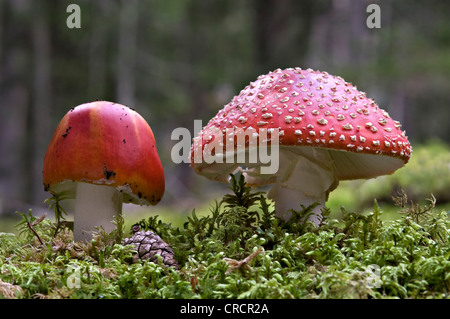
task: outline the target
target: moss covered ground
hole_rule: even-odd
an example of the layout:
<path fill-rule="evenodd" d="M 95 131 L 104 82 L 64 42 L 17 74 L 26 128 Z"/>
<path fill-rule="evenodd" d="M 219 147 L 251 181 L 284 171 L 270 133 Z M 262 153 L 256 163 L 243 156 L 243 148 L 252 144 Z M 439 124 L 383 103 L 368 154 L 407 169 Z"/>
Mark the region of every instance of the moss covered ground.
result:
<path fill-rule="evenodd" d="M 180 269 L 167 268 L 161 263 L 142 261 L 131 263 L 133 248 L 122 244 L 123 238 L 131 236 L 121 217 L 116 220 L 117 230 L 108 234 L 100 230 L 89 243 L 73 242 L 71 232 L 64 221 L 58 225 L 48 218 L 36 218 L 31 212 L 21 213 L 22 221 L 16 226 L 19 234 L 0 233 L 0 298 L 106 298 L 179 298 L 183 299 L 278 298 L 284 299 L 363 298 L 449 298 L 450 282 L 450 222 L 446 211 L 434 208 L 435 201 L 432 196 L 426 205 L 412 204 L 403 192 L 394 198 L 399 218 L 388 222 L 381 218 L 383 214 L 375 200 L 372 211 L 364 215 L 340 210 L 340 220 L 329 217 L 332 211 L 325 209 L 322 223 L 317 227 L 306 220 L 312 207 L 301 207 L 287 223 L 275 217 L 273 207 L 266 199 L 264 193 L 254 192 L 246 186 L 241 175 L 233 176 L 232 192 L 212 205 L 209 214 L 197 217 L 194 209 L 182 226 L 174 226 L 155 216 L 135 222 L 143 229 L 154 231 L 173 247 Z"/>

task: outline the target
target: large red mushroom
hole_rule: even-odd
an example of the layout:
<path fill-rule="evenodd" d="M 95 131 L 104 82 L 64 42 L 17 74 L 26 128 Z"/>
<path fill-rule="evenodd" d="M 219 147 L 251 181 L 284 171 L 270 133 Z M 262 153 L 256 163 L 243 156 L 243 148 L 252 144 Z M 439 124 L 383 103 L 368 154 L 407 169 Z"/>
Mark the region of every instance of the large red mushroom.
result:
<path fill-rule="evenodd" d="M 113 221 L 115 216 L 121 213 L 123 201 L 143 205 L 156 205 L 162 198 L 165 186 L 163 167 L 159 158 L 153 133 L 145 119 L 135 111 L 123 105 L 105 101 L 98 101 L 80 105 L 70 110 L 62 119 L 55 131 L 44 158 L 43 179 L 45 189 L 53 194 L 66 192 L 75 198 L 74 221 L 74 240 L 89 240 L 96 227 L 102 227 L 107 231 L 114 229 Z"/>
<path fill-rule="evenodd" d="M 246 87 L 212 119 L 194 139 L 191 151 L 191 166 L 195 172 L 217 181 L 227 182 L 230 173 L 242 170 L 248 184 L 256 186 L 274 184 L 267 196 L 275 200 L 276 215 L 285 219 L 290 218 L 290 209 L 299 210 L 302 203 L 305 207 L 318 202 L 311 219 L 317 224 L 329 193 L 337 187 L 340 180 L 369 178 L 392 173 L 406 164 L 411 156 L 411 146 L 399 122 L 394 120 L 370 98 L 340 77 L 309 69 L 289 68 L 284 70 L 278 69 L 260 77 Z M 247 155 L 245 162 L 238 162 L 236 154 L 242 153 L 242 147 L 234 136 L 229 138 L 230 132 L 244 130 L 252 130 L 257 138 L 256 142 L 248 138 L 244 146 L 247 153 L 256 145 L 260 146 L 266 144 L 279 147 L 279 168 L 275 174 L 264 174 L 262 161 L 249 160 Z M 205 160 L 205 154 L 211 151 L 212 142 L 215 161 Z M 261 133 L 268 136 L 263 141 Z M 272 135 L 275 129 L 278 136 Z M 225 159 L 235 159 L 231 162 Z"/>

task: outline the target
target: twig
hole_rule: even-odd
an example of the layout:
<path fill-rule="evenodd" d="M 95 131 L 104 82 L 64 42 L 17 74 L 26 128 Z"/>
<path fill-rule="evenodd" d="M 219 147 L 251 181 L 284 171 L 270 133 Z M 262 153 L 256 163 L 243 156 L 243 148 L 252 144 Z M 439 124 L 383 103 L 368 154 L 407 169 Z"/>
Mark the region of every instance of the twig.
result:
<path fill-rule="evenodd" d="M 228 275 L 231 271 L 239 269 L 240 270 L 245 268 L 246 269 L 251 269 L 249 265 L 250 261 L 255 257 L 261 253 L 262 253 L 262 248 L 258 246 L 258 249 L 242 260 L 238 261 L 230 258 L 222 258 L 226 261 L 230 268 L 224 273 Z"/>
<path fill-rule="evenodd" d="M 41 222 L 42 222 L 42 221 L 47 215 L 45 212 L 41 217 L 32 223 L 31 226 L 35 226 Z"/>
<path fill-rule="evenodd" d="M 28 220 L 27 223 L 28 228 L 34 233 L 34 234 L 37 238 L 41 244 L 41 245 L 45 245 L 44 244 L 40 237 L 34 229 L 33 226 L 35 226 L 41 222 L 46 216 L 46 214 L 45 214 L 38 219 L 32 223 L 31 224 Z"/>

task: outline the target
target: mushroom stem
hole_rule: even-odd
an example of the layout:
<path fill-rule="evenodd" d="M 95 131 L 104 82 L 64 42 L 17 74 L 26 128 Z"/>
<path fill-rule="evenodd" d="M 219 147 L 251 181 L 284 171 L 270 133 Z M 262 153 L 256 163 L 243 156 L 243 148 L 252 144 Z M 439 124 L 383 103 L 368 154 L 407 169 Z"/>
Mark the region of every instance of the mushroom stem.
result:
<path fill-rule="evenodd" d="M 288 220 L 292 214 L 289 210 L 292 209 L 299 211 L 302 204 L 305 208 L 314 203 L 320 203 L 313 210 L 309 220 L 313 221 L 317 226 L 320 223 L 321 211 L 325 206 L 326 201 L 330 192 L 336 188 L 338 184 L 338 180 L 332 168 L 333 161 L 327 150 L 321 150 L 313 148 L 302 148 L 302 150 L 296 150 L 292 148 L 285 147 L 280 149 L 280 161 L 279 170 L 276 175 L 276 183 L 269 192 L 268 197 L 273 199 L 275 203 L 276 216 Z"/>
<path fill-rule="evenodd" d="M 120 215 L 122 211 L 122 193 L 118 191 L 115 187 L 104 185 L 100 185 L 78 182 L 76 192 L 76 197 L 74 215 L 74 241 L 87 241 L 91 240 L 93 231 L 95 231 L 95 227 L 102 227 L 107 233 L 113 230 L 115 226 L 112 222 L 115 216 Z"/>
<path fill-rule="evenodd" d="M 291 209 L 297 211 L 301 210 L 301 204 L 306 208 L 311 205 L 316 203 L 320 204 L 313 208 L 312 212 L 308 220 L 312 221 L 316 225 L 320 224 L 321 210 L 325 207 L 326 197 L 324 192 L 321 196 L 314 196 L 298 190 L 283 187 L 281 182 L 277 181 L 270 191 L 268 197 L 274 199 L 275 205 L 276 216 L 286 220 L 288 220 L 292 215 Z"/>

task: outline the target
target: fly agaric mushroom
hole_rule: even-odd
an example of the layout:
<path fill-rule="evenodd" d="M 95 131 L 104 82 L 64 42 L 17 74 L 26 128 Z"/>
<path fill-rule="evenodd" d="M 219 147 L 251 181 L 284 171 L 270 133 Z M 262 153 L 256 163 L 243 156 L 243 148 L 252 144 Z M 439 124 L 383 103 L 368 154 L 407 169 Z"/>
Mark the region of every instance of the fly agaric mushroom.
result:
<path fill-rule="evenodd" d="M 191 166 L 195 172 L 217 181 L 227 182 L 229 174 L 241 169 L 249 186 L 274 184 L 267 196 L 275 201 L 276 215 L 287 220 L 290 216 L 290 209 L 298 210 L 301 203 L 306 207 L 316 202 L 321 205 L 316 206 L 310 219 L 318 224 L 321 210 L 324 206 L 330 192 L 336 188 L 340 180 L 369 178 L 392 173 L 406 164 L 411 156 L 411 146 L 399 122 L 395 121 L 370 98 L 340 77 L 309 69 L 289 68 L 284 70 L 278 69 L 266 75 L 259 76 L 257 80 L 246 87 L 212 119 L 194 139 L 191 149 Z M 279 168 L 275 174 L 263 174 L 261 161 L 249 161 L 247 156 L 245 163 L 223 163 L 225 159 L 235 159 L 240 146 L 245 147 L 245 152 L 249 154 L 249 145 L 261 145 L 262 139 L 261 131 L 266 133 L 268 145 L 279 147 Z M 258 142 L 251 144 L 249 135 L 244 145 L 239 145 L 235 138 L 227 136 L 227 132 L 238 129 L 251 130 Z M 197 154 L 204 155 L 207 147 L 215 142 L 214 157 L 222 160 L 213 162 L 199 159 Z M 276 129 L 279 136 L 271 136 L 271 134 Z"/>
<path fill-rule="evenodd" d="M 70 110 L 62 119 L 55 131 L 44 158 L 43 179 L 45 190 L 55 195 L 66 191 L 75 198 L 74 219 L 74 240 L 89 240 L 94 227 L 102 227 L 106 232 L 114 229 L 113 220 L 116 215 L 121 214 L 122 202 L 144 205 L 156 205 L 161 199 L 164 193 L 165 183 L 163 168 L 157 152 L 155 140 L 152 130 L 144 118 L 135 111 L 123 105 L 105 101 L 98 101 L 80 105 Z"/>

